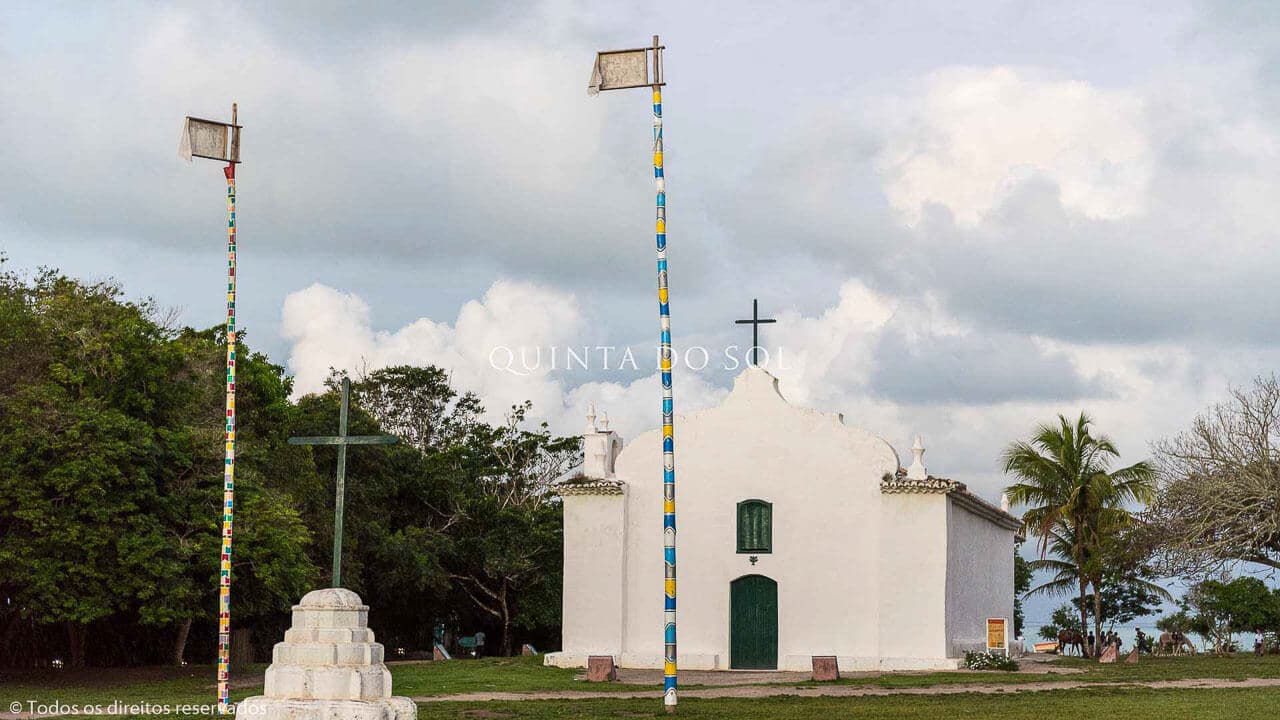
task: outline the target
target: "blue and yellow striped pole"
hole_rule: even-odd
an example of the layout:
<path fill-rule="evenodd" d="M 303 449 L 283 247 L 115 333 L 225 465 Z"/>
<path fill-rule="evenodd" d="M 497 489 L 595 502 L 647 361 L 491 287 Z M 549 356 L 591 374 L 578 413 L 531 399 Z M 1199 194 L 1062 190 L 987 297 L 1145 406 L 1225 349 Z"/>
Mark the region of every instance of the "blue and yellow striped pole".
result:
<path fill-rule="evenodd" d="M 660 324 L 660 373 L 662 389 L 662 420 L 664 564 L 664 704 L 668 712 L 673 712 L 677 703 L 677 646 L 676 613 L 677 602 L 674 425 L 672 379 L 673 356 L 671 342 L 666 225 L 666 195 L 663 150 L 663 138 L 660 49 L 659 38 L 655 35 L 653 39 L 653 161 L 656 192 L 656 213 L 655 224 L 657 260 L 657 277 Z"/>
<path fill-rule="evenodd" d="M 658 291 L 660 322 L 660 370 L 662 389 L 663 485 L 664 569 L 664 705 L 672 711 L 677 702 L 676 580 L 676 552 L 674 430 L 672 379 L 672 357 L 667 257 L 666 252 L 666 200 L 663 155 L 662 102 L 660 85 L 653 86 L 653 125 L 654 145 L 653 158 L 656 189 L 656 235 Z M 659 41 L 655 35 L 654 41 L 655 49 Z"/>
<path fill-rule="evenodd" d="M 588 91 L 589 96 L 604 90 L 650 87 L 652 94 L 653 124 L 653 163 L 656 188 L 656 236 L 658 292 L 660 323 L 660 374 L 662 389 L 663 524 L 664 532 L 663 562 L 664 566 L 664 684 L 663 695 L 665 709 L 670 713 L 675 711 L 677 702 L 676 581 L 676 543 L 674 433 L 672 381 L 673 356 L 671 339 L 666 232 L 666 197 L 663 149 L 662 96 L 663 77 L 659 37 L 655 34 L 652 47 L 598 52 Z M 652 71 L 646 63 L 635 64 L 638 55 L 650 56 L 652 60 Z M 641 70 L 644 77 L 636 77 Z"/>

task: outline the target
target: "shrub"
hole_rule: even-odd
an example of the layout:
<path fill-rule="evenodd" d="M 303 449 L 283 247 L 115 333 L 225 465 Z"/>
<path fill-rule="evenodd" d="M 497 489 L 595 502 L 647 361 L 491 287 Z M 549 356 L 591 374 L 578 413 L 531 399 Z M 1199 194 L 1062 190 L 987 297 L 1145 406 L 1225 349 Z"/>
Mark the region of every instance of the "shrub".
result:
<path fill-rule="evenodd" d="M 964 659 L 964 668 L 974 670 L 987 670 L 1016 671 L 1018 666 L 1016 661 L 1002 653 L 992 652 L 986 652 L 966 651 Z"/>

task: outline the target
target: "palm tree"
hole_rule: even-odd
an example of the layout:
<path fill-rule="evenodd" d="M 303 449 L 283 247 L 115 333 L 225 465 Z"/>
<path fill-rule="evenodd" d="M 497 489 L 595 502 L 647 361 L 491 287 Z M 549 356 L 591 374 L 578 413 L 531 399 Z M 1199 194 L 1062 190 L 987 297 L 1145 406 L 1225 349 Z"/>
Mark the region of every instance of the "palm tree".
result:
<path fill-rule="evenodd" d="M 1134 519 L 1125 506 L 1135 502 L 1149 502 L 1155 495 L 1155 473 L 1146 461 L 1112 471 L 1111 466 L 1120 454 L 1108 437 L 1090 433 L 1091 419 L 1082 412 L 1074 424 L 1061 414 L 1057 423 L 1040 425 L 1029 442 L 1014 442 L 1003 451 L 1003 471 L 1019 480 L 1005 490 L 1012 504 L 1026 506 L 1022 517 L 1024 529 L 1039 536 L 1040 568 L 1055 570 L 1055 579 L 1036 590 L 1064 590 L 1070 583 L 1078 590 L 1082 627 L 1088 627 L 1088 597 L 1091 583 L 1094 590 L 1095 638 L 1101 637 L 1100 596 L 1104 544 Z M 1050 550 L 1060 557 L 1062 565 L 1045 562 Z"/>

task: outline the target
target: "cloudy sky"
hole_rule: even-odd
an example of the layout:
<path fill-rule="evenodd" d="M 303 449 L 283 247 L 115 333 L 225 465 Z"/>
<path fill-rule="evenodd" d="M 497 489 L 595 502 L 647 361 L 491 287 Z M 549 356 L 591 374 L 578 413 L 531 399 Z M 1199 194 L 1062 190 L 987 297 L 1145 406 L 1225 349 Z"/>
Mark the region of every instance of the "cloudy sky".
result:
<path fill-rule="evenodd" d="M 997 497 L 999 448 L 1057 413 L 1090 412 L 1132 461 L 1232 385 L 1275 368 L 1280 346 L 1273 278 L 1280 274 L 1280 10 L 1262 3 L 838 3 L 557 3 L 272 3 L 199 5 L 7 3 L 0 10 L 1 249 L 18 269 L 48 264 L 87 278 L 118 277 L 132 296 L 152 296 L 198 327 L 221 323 L 223 180 L 214 162 L 182 163 L 175 154 L 182 116 L 227 117 L 234 99 L 245 127 L 240 182 L 240 320 L 251 344 L 291 368 L 301 393 L 317 388 L 330 366 L 355 369 L 405 362 L 446 365 L 458 383 L 481 393 L 495 412 L 526 397 L 561 432 L 578 429 L 586 403 L 595 400 L 627 436 L 658 423 L 649 114 L 644 90 L 586 96 L 594 50 L 639 45 L 661 32 L 666 51 L 666 155 L 674 335 L 678 349 L 709 348 L 706 369 L 677 368 L 677 409 L 711 405 L 733 384 L 723 349 L 750 342 L 741 325 L 754 296 L 778 323 L 763 330 L 784 395 L 885 435 L 906 456 L 914 432 L 925 436 L 929 469 Z M 510 373 L 493 368 L 494 348 L 542 349 L 542 367 Z M 567 363 L 564 347 L 591 348 L 587 369 Z M 634 348 L 635 364 L 619 363 L 623 347 Z"/>

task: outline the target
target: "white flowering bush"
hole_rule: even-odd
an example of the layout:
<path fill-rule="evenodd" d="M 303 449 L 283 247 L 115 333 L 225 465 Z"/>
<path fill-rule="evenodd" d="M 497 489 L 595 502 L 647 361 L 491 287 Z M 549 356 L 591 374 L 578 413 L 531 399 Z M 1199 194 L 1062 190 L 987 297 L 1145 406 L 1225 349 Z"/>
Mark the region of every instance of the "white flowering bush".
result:
<path fill-rule="evenodd" d="M 1015 671 L 1019 668 L 1016 661 L 1002 653 L 992 652 L 984 652 L 966 651 L 964 659 L 964 668 L 974 670 L 986 670 Z"/>

